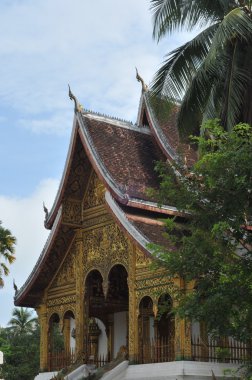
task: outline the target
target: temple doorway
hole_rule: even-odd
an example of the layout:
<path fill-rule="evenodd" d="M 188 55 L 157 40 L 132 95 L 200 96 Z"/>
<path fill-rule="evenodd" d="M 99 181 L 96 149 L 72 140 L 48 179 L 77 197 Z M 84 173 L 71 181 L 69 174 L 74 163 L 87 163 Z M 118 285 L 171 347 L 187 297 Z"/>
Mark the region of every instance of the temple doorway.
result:
<path fill-rule="evenodd" d="M 139 305 L 138 332 L 138 362 L 142 363 L 174 361 L 174 336 L 175 332 L 174 325 L 174 318 L 172 312 L 172 299 L 168 294 L 164 294 L 159 297 L 157 307 L 157 315 L 154 315 L 152 298 L 148 296 L 143 297 Z"/>
<path fill-rule="evenodd" d="M 126 352 L 128 348 L 128 295 L 127 272 L 124 266 L 118 264 L 112 267 L 106 279 L 104 279 L 98 270 L 93 270 L 87 275 L 85 286 L 86 286 L 85 309 L 88 320 L 86 343 L 87 361 L 92 361 L 97 362 L 106 360 L 110 361 L 116 357 L 120 351 L 124 350 Z"/>

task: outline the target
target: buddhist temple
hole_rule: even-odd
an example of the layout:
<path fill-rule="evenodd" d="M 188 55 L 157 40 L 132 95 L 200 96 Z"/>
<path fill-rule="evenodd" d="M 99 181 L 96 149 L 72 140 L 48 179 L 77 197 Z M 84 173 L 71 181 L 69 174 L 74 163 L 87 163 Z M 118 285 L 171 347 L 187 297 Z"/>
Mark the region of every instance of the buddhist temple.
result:
<path fill-rule="evenodd" d="M 160 180 L 155 170 L 157 161 L 176 160 L 178 151 L 182 152 L 189 166 L 196 158 L 196 152 L 187 145 L 180 143 L 176 126 L 177 104 L 173 104 L 164 119 L 162 109 L 162 102 L 153 101 L 141 77 L 137 73 L 137 79 L 143 84 L 136 124 L 87 110 L 81 106 L 70 90 L 69 94 L 74 103 L 74 116 L 72 133 L 64 170 L 56 198 L 50 212 L 45 208 L 45 227 L 50 230 L 50 234 L 42 252 L 30 276 L 15 297 L 15 305 L 36 308 L 41 328 L 40 359 L 41 371 L 59 370 L 61 366 L 56 351 L 60 349 L 70 361 L 79 361 L 83 363 L 103 361 L 112 362 L 121 352 L 133 363 L 171 362 L 177 360 L 197 360 L 192 343 L 192 334 L 202 335 L 203 327 L 196 323 L 175 318 L 169 311 L 175 301 L 173 295 L 173 285 L 184 286 L 179 278 L 170 279 L 163 267 L 153 269 L 150 242 L 166 246 L 172 245 L 164 235 L 165 227 L 162 219 L 175 217 L 177 223 L 185 223 L 185 216 L 173 205 L 159 205 L 150 189 L 158 189 Z M 166 312 L 159 314 L 163 303 L 168 304 Z M 59 335 L 62 339 L 61 348 L 57 340 Z M 202 345 L 201 354 L 207 349 Z"/>

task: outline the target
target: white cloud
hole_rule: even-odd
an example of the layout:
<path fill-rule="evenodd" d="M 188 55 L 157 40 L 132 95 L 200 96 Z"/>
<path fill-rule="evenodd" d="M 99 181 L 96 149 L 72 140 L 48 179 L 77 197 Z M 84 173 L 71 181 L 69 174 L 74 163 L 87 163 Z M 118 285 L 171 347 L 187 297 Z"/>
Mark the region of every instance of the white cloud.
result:
<path fill-rule="evenodd" d="M 19 120 L 19 124 L 23 127 L 30 130 L 35 133 L 39 134 L 41 133 L 52 134 L 63 135 L 69 132 L 72 123 L 73 117 L 73 113 L 67 110 L 60 113 L 54 113 L 46 118 L 44 114 L 40 119 L 39 117 L 32 119 L 33 118 L 27 119 L 23 119 Z"/>
<path fill-rule="evenodd" d="M 178 32 L 175 37 L 157 44 L 153 42 L 150 6 L 150 0 L 128 0 L 126 4 L 116 0 L 98 1 L 94 2 L 79 0 L 24 0 L 22 1 L 11 1 L 0 7 L 1 61 L 0 73 L 1 79 L 0 98 L 2 105 L 9 107 L 21 115 L 19 122 L 35 133 L 64 132 L 65 127 L 53 127 L 62 117 L 65 112 L 72 112 L 73 106 L 68 99 L 67 84 L 70 83 L 73 91 L 85 107 L 135 121 L 139 94 L 139 85 L 135 80 L 135 65 L 146 81 L 150 82 L 165 54 L 190 36 Z M 40 116 L 44 113 L 53 113 L 53 117 L 49 119 Z"/>
<path fill-rule="evenodd" d="M 14 278 L 19 288 L 21 287 L 31 272 L 44 246 L 49 231 L 44 228 L 43 223 L 44 219 L 43 200 L 49 209 L 52 205 L 59 185 L 59 181 L 54 179 L 47 179 L 42 181 L 37 189 L 30 197 L 22 198 L 12 198 L 0 196 L 0 216 L 4 227 L 10 229 L 13 235 L 17 238 L 16 255 L 16 261 L 10 267 L 10 275 L 4 278 L 5 282 L 5 287 L 0 290 L 1 309 L 0 318 L 0 325 L 4 326 L 11 317 L 11 312 L 14 306 L 13 301 L 14 292 L 12 282 Z"/>
<path fill-rule="evenodd" d="M 166 53 L 190 38 L 194 34 L 176 33 L 175 37 L 164 39 L 158 46 L 152 39 L 151 14 L 149 10 L 150 0 L 128 0 L 124 2 L 116 0 L 100 0 L 94 1 L 78 0 L 0 0 L 1 63 L 0 68 L 1 85 L 0 90 L 0 117 L 1 133 L 7 130 L 11 131 L 11 126 L 20 126 L 37 134 L 62 134 L 68 133 L 72 125 L 74 104 L 69 100 L 67 84 L 70 83 L 73 92 L 85 108 L 130 120 L 135 122 L 141 90 L 140 84 L 135 80 L 135 65 L 145 81 L 149 83 Z M 26 198 L 8 198 L 0 195 L 0 218 L 18 239 L 17 252 L 17 259 L 11 268 L 11 275 L 6 281 L 6 287 L 0 291 L 1 313 L 0 325 L 6 323 L 10 317 L 13 296 L 12 277 L 16 280 L 18 287 L 23 284 L 33 267 L 43 247 L 48 233 L 43 227 L 43 216 L 42 202 L 45 201 L 50 209 L 59 182 L 55 180 L 42 181 L 34 193 Z M 15 148 L 13 144 L 20 135 L 8 132 L 11 153 Z M 35 154 L 44 156 L 42 162 L 47 159 L 44 151 L 37 150 Z M 4 161 L 4 172 L 9 170 L 9 159 Z M 33 158 L 31 154 L 28 165 L 33 165 Z M 23 166 L 27 165 L 27 154 L 24 159 Z M 27 149 L 25 143 L 21 149 Z M 10 168 L 14 172 L 15 166 Z M 27 184 L 30 179 L 26 177 Z M 40 171 L 41 167 L 35 169 Z"/>

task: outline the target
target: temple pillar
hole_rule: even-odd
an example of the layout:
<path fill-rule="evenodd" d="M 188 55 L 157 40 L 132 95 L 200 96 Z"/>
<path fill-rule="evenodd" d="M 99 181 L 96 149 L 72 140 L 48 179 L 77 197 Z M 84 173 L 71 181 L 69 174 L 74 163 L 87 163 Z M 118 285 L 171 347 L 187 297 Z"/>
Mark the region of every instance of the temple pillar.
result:
<path fill-rule="evenodd" d="M 191 360 L 192 356 L 191 337 L 191 322 L 185 319 L 180 319 L 177 315 L 175 318 L 175 360 Z"/>
<path fill-rule="evenodd" d="M 200 354 L 201 356 L 201 360 L 206 360 L 208 361 L 209 354 L 208 349 L 208 336 L 207 332 L 206 323 L 204 322 L 200 322 L 200 338 L 201 350 Z"/>
<path fill-rule="evenodd" d="M 70 349 L 70 320 L 69 318 L 65 318 L 64 321 L 63 329 L 64 343 L 64 348 L 66 352 L 67 350 L 67 353 Z"/>
<path fill-rule="evenodd" d="M 42 372 L 48 370 L 48 334 L 49 328 L 47 318 L 47 309 L 45 304 L 41 304 L 36 310 L 38 316 L 40 327 L 40 369 Z"/>
<path fill-rule="evenodd" d="M 130 269 L 128 275 L 129 302 L 129 317 L 128 322 L 129 320 L 128 334 L 129 338 L 128 343 L 128 348 L 129 360 L 135 360 L 138 354 L 138 312 L 139 314 L 136 298 L 135 272 L 136 268 L 136 249 L 132 244 L 131 246 L 132 248 L 129 253 L 129 267 Z"/>
<path fill-rule="evenodd" d="M 75 317 L 76 323 L 76 356 L 77 360 L 83 360 L 84 356 L 84 333 L 85 335 L 84 328 L 85 315 L 84 308 L 84 295 L 83 272 L 83 247 L 82 234 L 79 230 L 76 235 L 75 244 L 76 266 L 76 313 Z"/>

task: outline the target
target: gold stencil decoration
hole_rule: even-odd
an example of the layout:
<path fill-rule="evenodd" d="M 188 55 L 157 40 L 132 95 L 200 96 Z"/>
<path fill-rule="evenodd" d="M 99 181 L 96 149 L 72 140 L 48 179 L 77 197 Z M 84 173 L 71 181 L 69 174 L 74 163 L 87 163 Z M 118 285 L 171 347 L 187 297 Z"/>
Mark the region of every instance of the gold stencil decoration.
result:
<path fill-rule="evenodd" d="M 58 306 L 57 305 L 61 306 L 65 304 L 72 304 L 74 305 L 76 300 L 76 296 L 74 295 L 68 295 L 70 296 L 65 296 L 54 299 L 48 300 L 48 307 Z"/>
<path fill-rule="evenodd" d="M 100 182 L 96 174 L 93 172 L 89 181 L 88 188 L 86 192 L 83 204 L 83 210 L 87 209 L 104 204 L 104 197 L 105 189 L 104 185 Z"/>
<path fill-rule="evenodd" d="M 72 283 L 75 281 L 75 275 L 76 269 L 75 260 L 74 249 L 71 249 L 66 258 L 61 268 L 54 281 L 53 282 L 52 287 L 55 287 Z"/>
<path fill-rule="evenodd" d="M 136 252 L 136 265 L 139 266 L 143 266 L 150 265 L 151 261 L 151 259 L 143 252 L 139 249 L 137 249 Z"/>
<path fill-rule="evenodd" d="M 126 268 L 128 267 L 129 243 L 127 239 L 120 230 L 117 225 L 113 223 L 102 227 L 97 228 L 91 231 L 87 231 L 84 237 L 84 248 L 86 252 L 86 255 L 84 255 L 84 263 L 85 271 L 92 267 L 103 268 L 106 272 L 112 265 L 116 263 L 120 263 L 124 264 Z"/>
<path fill-rule="evenodd" d="M 74 224 L 79 224 L 81 223 L 82 215 L 81 201 L 73 200 L 66 199 L 63 203 L 63 215 L 62 215 L 64 224 L 65 223 Z"/>

